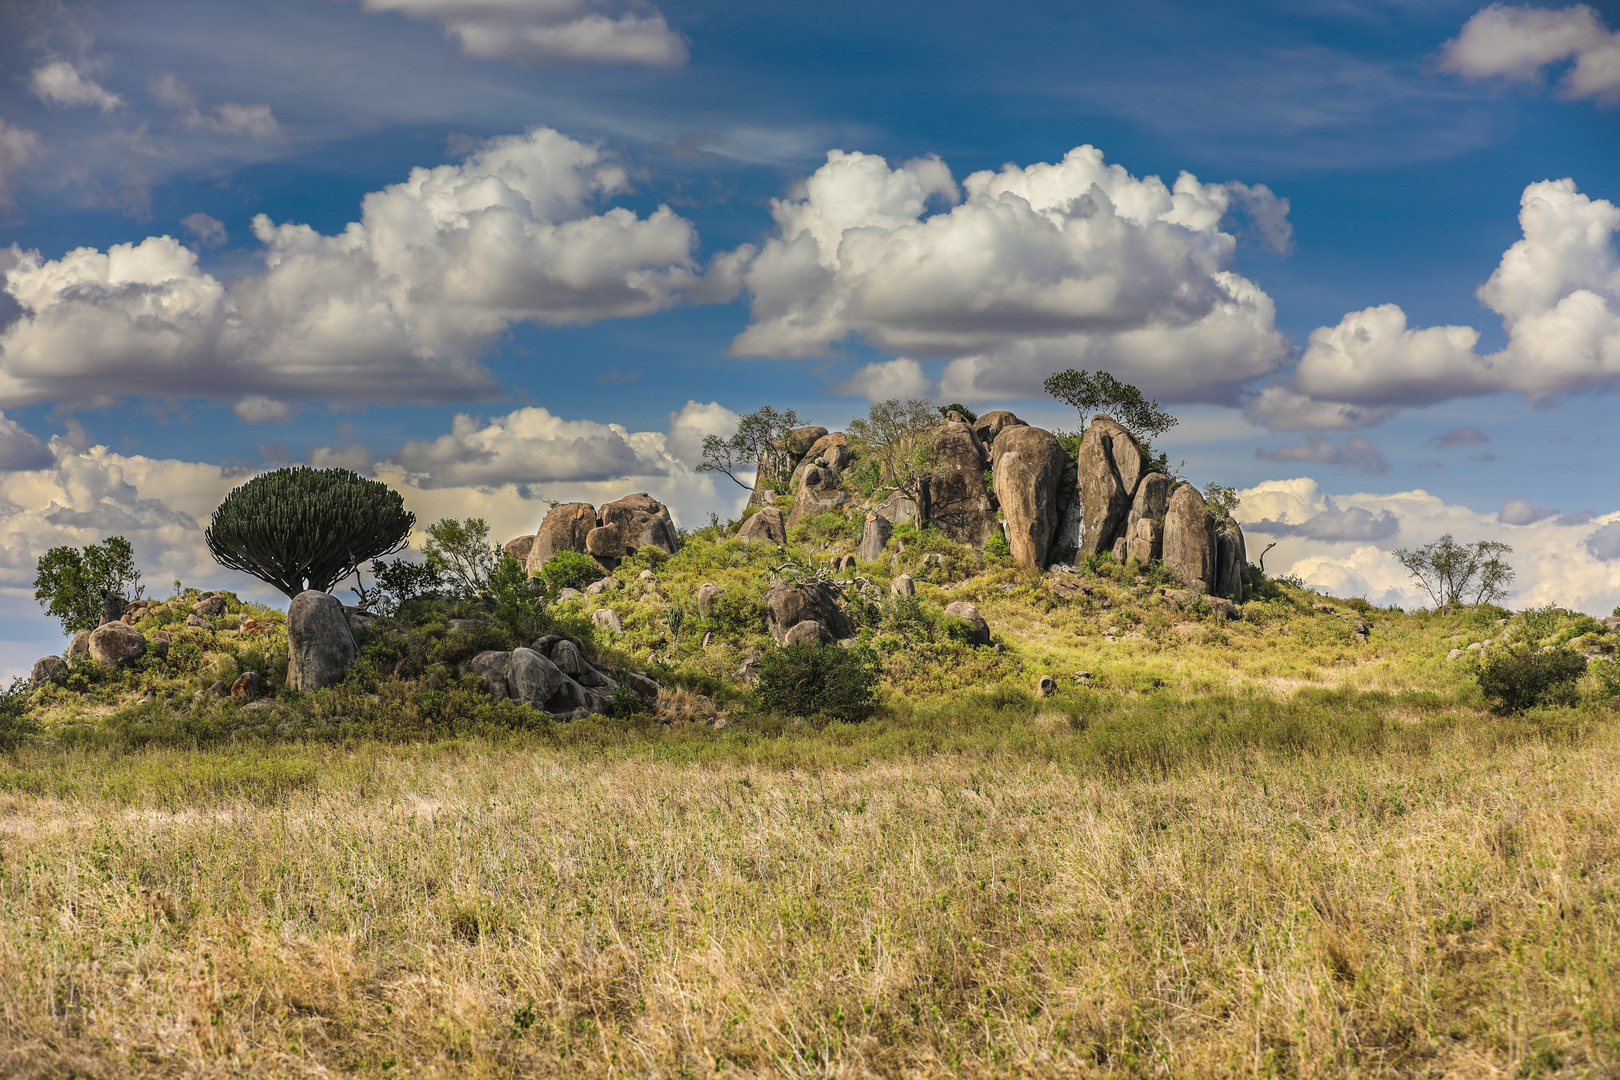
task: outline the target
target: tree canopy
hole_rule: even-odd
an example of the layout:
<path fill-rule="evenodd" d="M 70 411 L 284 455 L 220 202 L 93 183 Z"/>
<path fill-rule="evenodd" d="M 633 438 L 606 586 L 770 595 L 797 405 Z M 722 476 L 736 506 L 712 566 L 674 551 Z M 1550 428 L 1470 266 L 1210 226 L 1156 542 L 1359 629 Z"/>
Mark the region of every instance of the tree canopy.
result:
<path fill-rule="evenodd" d="M 940 414 L 927 400 L 894 398 L 873 403 L 866 416 L 853 418 L 847 428 L 852 447 L 863 460 L 874 462 L 878 470 L 877 482 L 893 486 L 915 500 L 919 497 L 922 478 L 928 474 L 932 466 L 932 441 L 923 434 L 940 423 Z"/>
<path fill-rule="evenodd" d="M 1049 376 L 1042 385 L 1046 393 L 1077 408 L 1083 427 L 1088 413 L 1100 411 L 1120 423 L 1141 441 L 1159 435 L 1177 424 L 1177 419 L 1160 408 L 1156 400 L 1148 400 L 1137 387 L 1120 381 L 1106 371 L 1091 372 L 1069 369 Z"/>
<path fill-rule="evenodd" d="M 792 429 L 800 425 L 795 410 L 789 409 L 780 412 L 767 405 L 740 418 L 736 432 L 728 438 L 712 435 L 706 436 L 702 445 L 702 461 L 697 470 L 721 472 L 746 489 L 755 486 L 740 479 L 738 473 L 752 470 L 768 479 L 780 479 L 788 459 L 787 454 L 792 438 Z"/>
<path fill-rule="evenodd" d="M 67 633 L 95 629 L 101 622 L 104 605 L 110 597 L 128 602 L 140 598 L 144 590 L 140 585 L 140 574 L 134 565 L 132 547 L 123 536 L 112 536 L 81 550 L 66 546 L 51 547 L 36 564 L 35 597 L 51 616 L 59 619 Z"/>
<path fill-rule="evenodd" d="M 1449 533 L 1421 547 L 1395 549 L 1392 554 L 1432 598 L 1436 606 L 1466 602 L 1471 594 L 1473 604 L 1492 603 L 1507 597 L 1508 589 L 1516 575 L 1514 569 L 1501 557 L 1513 552 L 1512 546 L 1496 541 L 1480 541 L 1470 544 L 1457 542 Z"/>
<path fill-rule="evenodd" d="M 204 538 L 216 562 L 267 581 L 292 599 L 306 589 L 329 591 L 334 583 L 354 573 L 359 564 L 403 550 L 416 517 L 404 508 L 401 496 L 386 485 L 344 469 L 318 469 L 296 466 L 263 474 L 230 491 L 214 513 Z"/>

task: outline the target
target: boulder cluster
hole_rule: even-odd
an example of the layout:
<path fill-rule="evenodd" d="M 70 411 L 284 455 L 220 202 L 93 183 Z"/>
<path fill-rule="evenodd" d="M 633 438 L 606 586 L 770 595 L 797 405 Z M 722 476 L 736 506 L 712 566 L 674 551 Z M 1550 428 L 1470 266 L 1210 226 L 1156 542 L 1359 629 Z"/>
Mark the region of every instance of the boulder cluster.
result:
<path fill-rule="evenodd" d="M 672 554 L 678 546 L 676 529 L 667 507 L 645 493 L 636 493 L 606 504 L 598 510 L 587 503 L 560 503 L 550 509 L 535 534 L 516 538 L 504 545 L 506 553 L 522 562 L 530 573 L 538 573 L 551 558 L 559 552 L 572 551 L 590 555 L 610 573 L 624 557 L 650 544 Z"/>
<path fill-rule="evenodd" d="M 1099 553 L 1111 553 L 1119 562 L 1160 560 L 1189 590 L 1241 602 L 1246 549 L 1238 523 L 1208 507 L 1197 489 L 1152 469 L 1146 452 L 1126 428 L 1108 417 L 1097 416 L 1083 435 L 1077 458 L 1069 455 L 1055 434 L 1029 425 L 1009 411 L 998 410 L 970 422 L 957 413 L 919 437 L 929 439 L 929 472 L 905 490 L 881 487 L 865 502 L 866 520 L 856 557 L 870 562 L 885 549 L 897 524 L 931 524 L 958 542 L 982 549 L 990 537 L 1001 534 L 1017 564 L 1038 572 L 1057 562 L 1078 564 Z M 848 506 L 853 499 L 842 478 L 859 460 L 845 434 L 814 426 L 794 429 L 781 451 L 789 461 L 792 508 L 785 517 L 775 503 L 779 494 L 762 468 L 738 535 L 745 540 L 785 544 L 787 531 L 809 517 Z"/>
<path fill-rule="evenodd" d="M 583 641 L 571 636 L 547 635 L 529 646 L 506 651 L 493 650 L 480 653 L 461 665 L 459 674 L 480 676 L 496 701 L 510 699 L 547 713 L 555 719 L 578 719 L 606 711 L 620 687 L 627 688 L 649 707 L 657 704 L 660 688 L 654 680 L 627 669 L 600 664 L 585 657 Z"/>

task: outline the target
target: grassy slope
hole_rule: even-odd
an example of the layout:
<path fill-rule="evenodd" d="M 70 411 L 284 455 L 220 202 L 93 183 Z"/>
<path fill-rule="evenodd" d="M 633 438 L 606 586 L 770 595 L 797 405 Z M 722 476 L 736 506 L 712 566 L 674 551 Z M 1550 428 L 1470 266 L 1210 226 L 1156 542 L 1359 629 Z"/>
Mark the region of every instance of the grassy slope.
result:
<path fill-rule="evenodd" d="M 921 622 L 881 618 L 871 634 L 890 672 L 889 708 L 862 726 L 732 716 L 726 726 L 600 720 L 440 742 L 253 740 L 200 749 L 116 742 L 28 746 L 0 764 L 0 1073 L 27 1075 L 1076 1075 L 1611 1075 L 1620 1068 L 1620 809 L 1613 791 L 1620 727 L 1601 701 L 1502 720 L 1483 712 L 1466 664 L 1444 660 L 1449 647 L 1507 633 L 1542 640 L 1559 626 L 1499 627 L 1486 612 L 1450 617 L 1373 612 L 1370 642 L 1290 590 L 1233 625 L 1176 611 L 1121 573 L 1095 580 L 1092 598 L 1054 602 L 1038 580 L 922 537 L 907 545 L 908 565 L 933 546 L 950 557 L 924 584 Z M 738 626 L 773 554 L 723 541 L 692 547 L 611 597 L 628 630 L 611 648 L 629 658 L 726 676 L 761 642 Z M 1000 654 L 956 645 L 927 617 L 953 598 L 973 599 L 1007 648 Z M 708 579 L 731 590 L 730 616 L 687 620 L 672 642 L 668 614 Z M 1060 695 L 1040 702 L 1028 693 L 1041 672 L 1060 676 Z M 891 569 L 862 568 L 885 592 Z"/>

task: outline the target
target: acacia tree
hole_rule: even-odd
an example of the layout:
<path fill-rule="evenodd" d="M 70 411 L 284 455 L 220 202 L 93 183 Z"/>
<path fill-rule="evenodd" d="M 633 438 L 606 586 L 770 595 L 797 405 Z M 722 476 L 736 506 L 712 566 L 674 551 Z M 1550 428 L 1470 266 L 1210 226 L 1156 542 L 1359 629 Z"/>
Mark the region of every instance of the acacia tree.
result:
<path fill-rule="evenodd" d="M 920 502 L 922 481 L 930 472 L 933 462 L 932 443 L 924 434 L 939 423 L 939 414 L 926 400 L 895 398 L 873 403 L 866 417 L 853 418 L 846 429 L 857 457 L 876 463 L 879 473 L 879 482 L 893 486 L 910 498 Z"/>
<path fill-rule="evenodd" d="M 740 418 L 736 432 L 729 438 L 707 435 L 702 443 L 702 461 L 697 467 L 698 471 L 714 471 L 722 473 L 747 490 L 756 486 L 742 481 L 737 473 L 754 470 L 757 477 L 779 478 L 786 470 L 793 429 L 799 425 L 797 414 L 792 408 L 780 412 L 767 405 Z"/>
<path fill-rule="evenodd" d="M 1501 557 L 1513 552 L 1512 546 L 1496 541 L 1479 541 L 1471 544 L 1459 543 L 1449 533 L 1428 544 L 1413 549 L 1399 548 L 1391 553 L 1425 590 L 1437 606 L 1462 603 L 1472 593 L 1474 604 L 1493 603 L 1506 597 L 1517 572 Z"/>
<path fill-rule="evenodd" d="M 358 565 L 403 550 L 416 517 L 404 508 L 401 496 L 386 485 L 344 469 L 318 469 L 296 466 L 263 474 L 230 491 L 214 513 L 204 538 L 217 563 L 256 576 L 293 598 L 306 589 L 329 591 L 334 583 L 354 573 Z"/>
<path fill-rule="evenodd" d="M 1084 370 L 1067 369 L 1049 376 L 1042 385 L 1046 393 L 1077 408 L 1084 426 L 1087 413 L 1101 411 L 1124 426 L 1142 443 L 1178 424 L 1177 419 L 1161 409 L 1156 400 L 1148 400 L 1136 386 L 1119 381 L 1108 372 L 1099 370 L 1094 374 Z"/>
<path fill-rule="evenodd" d="M 50 615 L 59 619 L 67 633 L 94 629 L 101 624 L 106 611 L 116 607 L 121 614 L 122 607 L 143 595 L 139 571 L 135 568 L 131 544 L 123 536 L 114 536 L 80 550 L 67 546 L 53 547 L 40 558 L 36 566 L 35 597 Z"/>
<path fill-rule="evenodd" d="M 488 541 L 489 526 L 483 518 L 471 518 L 461 521 L 445 518 L 427 527 L 428 538 L 422 549 L 426 564 L 438 575 L 439 579 L 451 585 L 463 596 L 473 596 L 486 588 L 504 552 L 500 547 Z"/>

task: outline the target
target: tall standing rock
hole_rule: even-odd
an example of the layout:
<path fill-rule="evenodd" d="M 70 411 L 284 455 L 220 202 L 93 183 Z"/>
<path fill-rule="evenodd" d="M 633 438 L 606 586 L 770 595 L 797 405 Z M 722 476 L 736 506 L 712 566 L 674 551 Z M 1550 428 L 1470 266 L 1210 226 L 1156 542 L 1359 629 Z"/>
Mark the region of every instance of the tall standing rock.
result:
<path fill-rule="evenodd" d="M 1006 524 L 1006 533 L 1012 556 L 1020 566 L 1037 572 L 1045 569 L 1057 523 L 1058 491 L 1065 459 L 1061 444 L 1050 432 L 1025 425 L 1004 428 L 993 444 L 995 490 Z"/>
<path fill-rule="evenodd" d="M 838 508 L 848 503 L 850 496 L 840 488 L 838 476 L 829 468 L 813 465 L 803 473 L 794 494 L 795 503 L 786 523 L 789 529 L 806 519 Z"/>
<path fill-rule="evenodd" d="M 759 510 L 744 520 L 737 533 L 738 538 L 747 543 L 759 541 L 779 546 L 786 544 L 786 528 L 781 510 L 773 506 L 768 506 Z"/>
<path fill-rule="evenodd" d="M 535 536 L 527 558 L 527 568 L 531 573 L 538 572 L 553 555 L 563 551 L 586 552 L 586 537 L 597 525 L 595 510 L 589 503 L 566 503 L 555 506 L 548 512 Z"/>
<path fill-rule="evenodd" d="M 957 542 L 980 548 L 996 527 L 995 515 L 984 481 L 984 473 L 988 463 L 986 450 L 971 426 L 960 422 L 947 422 L 940 425 L 935 434 L 932 446 L 933 468 L 929 486 L 929 520 Z"/>
<path fill-rule="evenodd" d="M 1122 534 L 1144 470 L 1145 458 L 1129 431 L 1113 420 L 1098 416 L 1086 431 L 1078 459 L 1079 484 L 1083 509 L 1083 527 L 1076 559 L 1112 549 Z"/>
<path fill-rule="evenodd" d="M 871 561 L 877 559 L 885 548 L 893 532 L 893 526 L 887 518 L 875 512 L 867 514 L 862 538 L 857 548 L 856 557 L 862 561 Z"/>
<path fill-rule="evenodd" d="M 1162 523 L 1166 515 L 1170 496 L 1175 482 L 1167 475 L 1151 471 L 1141 479 L 1128 515 L 1124 534 L 1134 542 L 1138 535 L 1137 528 L 1139 521 L 1149 519 Z M 1157 558 L 1162 554 L 1156 549 L 1150 557 Z"/>
<path fill-rule="evenodd" d="M 287 630 L 290 659 L 287 680 L 288 687 L 295 690 L 308 691 L 326 688 L 341 682 L 349 666 L 358 655 L 358 648 L 340 601 L 329 593 L 307 589 L 292 600 L 287 617 Z"/>
<path fill-rule="evenodd" d="M 1190 483 L 1177 488 L 1170 498 L 1165 521 L 1163 543 L 1163 564 L 1187 586 L 1200 592 L 1208 592 L 1213 564 L 1212 537 L 1204 499 Z"/>
<path fill-rule="evenodd" d="M 1235 520 L 1228 520 L 1217 531 L 1217 571 L 1214 592 L 1242 604 L 1244 597 L 1242 570 L 1246 563 L 1246 549 L 1241 529 Z"/>

